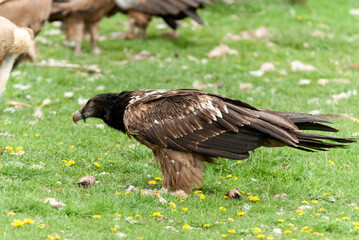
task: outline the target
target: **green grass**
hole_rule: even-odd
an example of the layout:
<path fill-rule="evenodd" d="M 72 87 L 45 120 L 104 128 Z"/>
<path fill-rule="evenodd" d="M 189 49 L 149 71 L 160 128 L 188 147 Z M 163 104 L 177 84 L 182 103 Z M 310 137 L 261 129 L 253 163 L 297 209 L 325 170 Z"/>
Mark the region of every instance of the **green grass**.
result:
<path fill-rule="evenodd" d="M 127 18 L 119 15 L 101 22 L 101 35 L 108 36 L 107 40 L 98 43 L 103 53 L 98 57 L 90 54 L 89 41 L 84 41 L 83 54 L 76 56 L 71 49 L 62 46 L 63 36 L 45 36 L 46 31 L 55 28 L 49 23 L 40 34 L 52 41 L 53 45 L 38 44 L 42 59 L 66 59 L 70 62 L 88 65 L 97 64 L 103 73 L 94 81 L 88 81 L 93 76 L 79 76 L 79 70 L 36 67 L 29 63 L 21 64 L 16 70 L 21 74 L 12 76 L 0 101 L 0 119 L 1 131 L 7 131 L 16 137 L 0 136 L 0 148 L 2 152 L 0 160 L 0 239 L 47 239 L 49 235 L 58 235 L 63 239 L 118 239 L 117 232 L 126 233 L 129 239 L 222 239 L 224 233 L 228 239 L 256 239 L 259 233 L 279 239 L 359 239 L 359 232 L 351 222 L 359 222 L 359 193 L 357 180 L 359 175 L 358 144 L 352 144 L 351 148 L 334 150 L 326 153 L 308 153 L 288 148 L 263 148 L 255 150 L 250 157 L 240 163 L 224 159 L 216 160 L 219 164 L 207 165 L 204 182 L 200 189 L 206 197 L 202 201 L 197 193 L 184 200 L 164 194 L 167 204 L 161 204 L 154 196 L 142 196 L 137 193 L 125 194 L 123 186 L 130 184 L 143 188 L 160 189 L 161 181 L 152 186 L 147 182 L 161 176 L 160 167 L 155 165 L 150 151 L 124 135 L 107 127 L 100 129 L 95 126 L 102 121 L 91 119 L 76 126 L 72 123 L 72 113 L 82 107 L 78 102 L 79 97 L 89 98 L 98 93 L 150 88 L 191 88 L 194 81 L 215 83 L 220 79 L 223 84 L 219 89 L 209 88 L 205 91 L 240 99 L 258 107 L 284 111 L 309 112 L 316 109 L 324 113 L 350 113 L 359 119 L 358 94 L 335 102 L 331 96 L 359 88 L 359 73 L 351 64 L 359 62 L 358 41 L 347 41 L 359 32 L 359 18 L 348 14 L 350 8 L 359 8 L 359 2 L 352 0 L 335 1 L 308 0 L 306 5 L 289 5 L 281 1 L 248 0 L 229 5 L 219 2 L 200 12 L 207 26 L 195 28 L 184 27 L 179 30 L 182 37 L 175 39 L 165 39 L 158 37 L 162 32 L 154 27 L 163 21 L 155 18 L 148 31 L 149 38 L 131 41 L 110 40 L 109 33 L 124 31 Z M 228 32 L 234 33 L 266 26 L 271 34 L 269 40 L 276 45 L 268 48 L 266 40 L 224 41 L 223 37 Z M 221 43 L 237 50 L 240 55 L 208 60 L 207 65 L 187 60 L 190 55 L 200 60 L 206 58 L 208 52 Z M 350 137 L 359 130 L 357 122 L 345 119 L 332 119 L 339 130 L 338 136 Z M 246 197 L 242 200 L 228 200 L 223 197 L 228 190 L 236 187 L 261 199 L 256 203 Z M 143 50 L 151 52 L 156 58 L 138 61 L 123 66 L 118 63 Z M 258 69 L 265 62 L 277 62 L 276 71 L 267 73 L 262 77 L 250 76 L 249 71 Z M 291 72 L 290 65 L 291 60 L 298 60 L 316 67 L 314 72 Z M 86 175 L 92 175 L 102 182 L 88 189 L 77 188 L 77 180 Z M 23 102 L 32 106 L 17 109 L 14 113 L 4 112 L 8 100 Z M 331 82 L 324 86 L 316 84 L 319 78 L 335 79 L 344 78 L 351 80 L 351 85 Z M 50 196 L 67 204 L 64 209 L 56 209 L 42 202 Z M 36 222 L 16 228 L 11 227 L 13 219 L 31 218 Z M 36 121 L 33 114 L 47 97 L 52 102 L 42 108 L 44 116 Z M 10 155 L 7 146 L 24 148 L 25 154 L 21 156 Z M 253 87 L 250 91 L 239 90 L 240 83 L 252 83 Z M 30 84 L 31 89 L 21 90 L 13 87 L 15 83 Z M 303 205 L 313 206 L 301 216 L 296 210 Z M 305 226 L 325 236 L 299 231 Z M 312 32 L 318 29 L 324 33 L 325 37 L 312 37 Z M 297 85 L 300 79 L 311 79 L 310 85 Z M 74 91 L 73 98 L 64 98 L 64 92 Z M 284 200 L 273 196 L 285 192 L 288 197 Z M 75 160 L 75 165 L 66 167 L 65 160 Z M 132 224 L 124 219 L 131 215 L 137 222 Z M 186 223 L 197 229 L 188 230 L 181 229 Z M 165 218 L 152 217 L 153 212 L 160 212 Z M 283 233 L 278 236 L 272 231 L 279 227 Z M 286 69 L 288 76 L 277 73 L 280 69 Z M 176 212 L 172 212 L 171 200 L 177 205 Z M 167 230 L 164 226 L 173 226 L 178 232 Z M 283 162 L 292 164 L 286 169 L 281 168 Z M 252 232 L 254 227 L 260 227 L 261 233 Z M 204 80 L 206 74 L 212 74 L 212 79 Z M 292 234 L 284 234 L 284 230 L 293 230 Z M 103 91 L 96 90 L 98 86 L 105 86 Z M 15 212 L 16 216 L 6 216 L 11 211 Z M 92 215 L 101 215 L 100 219 L 93 219 Z M 242 216 L 236 216 L 241 211 L 246 213 Z M 278 219 L 284 219 L 285 223 L 278 223 Z M 237 233 L 228 233 L 233 228 Z M 117 231 L 110 230 L 117 225 Z M 203 224 L 211 224 L 207 229 Z M 309 48 L 302 47 L 305 42 Z M 255 51 L 259 57 L 252 56 Z"/>

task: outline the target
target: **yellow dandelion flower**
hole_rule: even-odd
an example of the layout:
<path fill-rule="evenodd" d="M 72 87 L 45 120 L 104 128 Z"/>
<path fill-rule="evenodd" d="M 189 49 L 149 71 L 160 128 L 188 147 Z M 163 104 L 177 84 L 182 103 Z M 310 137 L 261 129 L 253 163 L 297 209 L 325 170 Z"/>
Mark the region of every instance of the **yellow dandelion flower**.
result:
<path fill-rule="evenodd" d="M 237 214 L 238 216 L 242 216 L 246 213 L 244 212 L 238 212 Z"/>
<path fill-rule="evenodd" d="M 134 216 L 137 218 L 140 218 L 141 216 L 142 215 L 138 214 Z"/>
<path fill-rule="evenodd" d="M 184 225 L 183 224 L 182 229 L 190 229 L 192 227 L 188 224 Z"/>
<path fill-rule="evenodd" d="M 232 178 L 232 174 L 228 174 L 227 177 L 228 178 Z"/>
<path fill-rule="evenodd" d="M 308 229 L 308 226 L 305 226 L 299 231 L 302 232 L 307 229 Z"/>
<path fill-rule="evenodd" d="M 242 161 L 241 160 L 237 160 L 237 163 L 242 163 Z"/>
<path fill-rule="evenodd" d="M 12 216 L 16 214 L 12 211 L 9 211 L 7 214 L 8 218 L 10 216 Z"/>
<path fill-rule="evenodd" d="M 121 215 L 122 214 L 115 213 L 115 216 L 120 217 Z"/>
<path fill-rule="evenodd" d="M 194 191 L 195 194 L 201 193 L 203 191 L 199 190 Z"/>
<path fill-rule="evenodd" d="M 184 207 L 186 208 L 182 208 L 183 211 L 188 211 L 188 208 Z"/>
<path fill-rule="evenodd" d="M 261 232 L 261 229 L 259 227 L 255 227 L 253 230 L 253 232 L 258 233 L 256 232 Z"/>
<path fill-rule="evenodd" d="M 229 217 L 228 220 L 229 221 L 234 222 L 234 219 Z"/>
<path fill-rule="evenodd" d="M 265 238 L 265 235 L 263 234 L 258 234 L 257 237 L 259 239 Z"/>
<path fill-rule="evenodd" d="M 340 212 L 339 215 L 343 215 L 344 213 L 345 212 Z"/>
<path fill-rule="evenodd" d="M 96 162 L 95 161 L 94 165 L 99 168 L 100 166 L 100 164 Z"/>
<path fill-rule="evenodd" d="M 282 219 L 278 219 L 279 224 L 280 223 L 282 223 L 286 220 Z"/>
<path fill-rule="evenodd" d="M 353 222 L 351 223 L 355 226 L 359 226 L 359 222 Z"/>
<path fill-rule="evenodd" d="M 29 224 L 34 224 L 34 220 L 30 219 L 24 219 L 23 222 Z"/>
<path fill-rule="evenodd" d="M 224 238 L 228 236 L 225 234 L 220 235 Z"/>
<path fill-rule="evenodd" d="M 268 235 L 266 239 L 269 240 L 273 240 L 274 239 L 273 236 L 269 235 L 269 237 Z"/>
<path fill-rule="evenodd" d="M 4 122 L 3 125 L 6 126 L 9 124 L 6 122 Z"/>
<path fill-rule="evenodd" d="M 131 216 L 126 217 L 129 219 L 133 219 L 133 217 Z"/>
<path fill-rule="evenodd" d="M 71 166 L 76 164 L 77 163 L 73 160 L 71 160 L 65 165 L 67 166 Z"/>
<path fill-rule="evenodd" d="M 139 240 L 143 240 L 144 238 L 145 237 L 140 237 L 142 236 L 136 238 Z"/>
<path fill-rule="evenodd" d="M 260 198 L 257 196 L 249 196 L 249 200 L 252 201 L 260 201 Z"/>
<path fill-rule="evenodd" d="M 299 210 L 295 210 L 300 214 L 298 215 L 303 215 L 305 212 L 303 210 L 297 209 Z"/>
<path fill-rule="evenodd" d="M 25 223 L 23 221 L 16 219 L 15 218 L 11 224 L 13 227 L 18 227 L 23 225 Z"/>
<path fill-rule="evenodd" d="M 148 183 L 152 185 L 157 183 L 155 182 L 157 181 L 152 180 L 148 182 Z"/>
<path fill-rule="evenodd" d="M 230 198 L 228 196 L 224 196 L 225 200 L 226 199 Z"/>
<path fill-rule="evenodd" d="M 342 219 L 347 221 L 351 218 L 347 216 L 345 216 L 347 217 L 342 217 L 344 218 Z"/>
<path fill-rule="evenodd" d="M 304 18 L 300 15 L 298 15 L 297 18 L 298 21 L 302 21 L 303 19 Z"/>
<path fill-rule="evenodd" d="M 23 150 L 24 149 L 20 146 L 16 148 L 17 153 L 18 152 Z"/>
<path fill-rule="evenodd" d="M 42 229 L 47 225 L 43 224 L 39 224 L 39 226 L 38 227 Z"/>
<path fill-rule="evenodd" d="M 302 204 L 307 204 L 309 202 L 305 200 L 304 200 L 300 202 L 304 203 Z"/>
<path fill-rule="evenodd" d="M 294 232 L 291 230 L 286 230 L 285 229 L 284 234 L 290 234 Z"/>
<path fill-rule="evenodd" d="M 113 231 L 117 231 L 117 227 L 114 227 L 109 230 Z"/>
<path fill-rule="evenodd" d="M 65 160 L 62 160 L 62 162 L 67 163 L 69 161 Z"/>
<path fill-rule="evenodd" d="M 222 206 L 218 208 L 222 211 L 226 211 L 226 208 L 225 208 Z"/>
<path fill-rule="evenodd" d="M 105 151 L 104 155 L 108 155 L 110 153 L 106 152 Z"/>
<path fill-rule="evenodd" d="M 307 233 L 312 233 L 314 231 L 312 229 L 308 229 L 303 232 Z"/>
<path fill-rule="evenodd" d="M 204 227 L 208 228 L 209 226 L 210 228 L 210 224 L 204 224 Z"/>
<path fill-rule="evenodd" d="M 93 215 L 92 217 L 95 219 L 97 219 L 101 218 L 101 215 Z"/>
<path fill-rule="evenodd" d="M 207 198 L 206 197 L 204 194 L 200 194 L 200 198 L 203 199 Z"/>
<path fill-rule="evenodd" d="M 47 235 L 48 239 L 53 240 L 60 239 L 62 238 L 58 235 Z"/>
<path fill-rule="evenodd" d="M 41 135 L 38 133 L 36 133 L 35 136 L 38 137 Z"/>
<path fill-rule="evenodd" d="M 319 211 L 324 211 L 324 208 L 320 208 L 320 209 L 317 210 Z"/>
<path fill-rule="evenodd" d="M 162 181 L 162 178 L 158 177 L 155 177 L 155 180 L 160 181 Z"/>
<path fill-rule="evenodd" d="M 234 177 L 233 180 L 236 181 L 238 180 L 238 177 Z"/>
<path fill-rule="evenodd" d="M 176 212 L 178 210 L 176 209 L 171 209 L 172 212 Z"/>
<path fill-rule="evenodd" d="M 228 233 L 235 234 L 237 232 L 233 229 L 229 230 L 228 229 Z"/>
<path fill-rule="evenodd" d="M 176 208 L 176 204 L 173 202 L 168 203 L 174 208 Z"/>
<path fill-rule="evenodd" d="M 155 216 L 160 217 L 164 216 L 159 212 L 154 212 L 152 215 Z"/>
<path fill-rule="evenodd" d="M 354 209 L 359 209 L 359 207 L 357 206 L 355 206 Z"/>
<path fill-rule="evenodd" d="M 292 228 L 294 228 L 296 226 L 292 223 L 287 224 Z"/>
<path fill-rule="evenodd" d="M 334 165 L 335 164 L 334 161 L 330 160 L 329 159 L 329 164 Z"/>
<path fill-rule="evenodd" d="M 316 200 L 312 200 L 313 205 L 314 204 L 318 204 L 318 201 Z"/>
<path fill-rule="evenodd" d="M 97 158 L 99 159 L 97 160 L 102 161 L 102 158 L 100 157 Z"/>
<path fill-rule="evenodd" d="M 76 146 L 73 145 L 71 145 L 70 148 L 72 149 Z"/>
<path fill-rule="evenodd" d="M 24 133 L 26 134 L 23 134 L 24 137 L 28 136 L 28 134 Z"/>

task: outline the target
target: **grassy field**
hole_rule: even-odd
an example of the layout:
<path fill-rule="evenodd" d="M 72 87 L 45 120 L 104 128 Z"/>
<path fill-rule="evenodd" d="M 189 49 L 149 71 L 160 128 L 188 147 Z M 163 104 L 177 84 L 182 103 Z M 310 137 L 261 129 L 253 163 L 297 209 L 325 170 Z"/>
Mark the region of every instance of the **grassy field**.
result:
<path fill-rule="evenodd" d="M 105 126 L 100 120 L 90 119 L 75 126 L 71 114 L 82 107 L 81 99 L 87 99 L 98 93 L 151 88 L 192 88 L 195 81 L 212 83 L 223 82 L 220 87 L 203 89 L 209 92 L 240 99 L 258 107 L 284 111 L 313 112 L 324 114 L 348 113 L 353 117 L 332 119 L 336 128 L 341 129 L 337 136 L 352 137 L 359 132 L 358 88 L 359 72 L 352 65 L 359 62 L 358 46 L 359 16 L 351 16 L 348 11 L 359 7 L 359 2 L 352 0 L 333 1 L 319 0 L 308 0 L 306 5 L 288 5 L 282 1 L 248 0 L 229 5 L 218 1 L 200 13 L 207 25 L 201 27 L 193 26 L 189 20 L 179 31 L 181 38 L 167 39 L 158 37 L 163 31 L 155 27 L 163 21 L 157 18 L 152 22 L 146 39 L 128 41 L 111 38 L 111 33 L 125 31 L 127 17 L 119 15 L 102 21 L 100 34 L 108 38 L 98 43 L 103 53 L 98 57 L 90 53 L 89 40 L 84 40 L 83 54 L 76 56 L 70 48 L 62 46 L 63 34 L 55 31 L 59 28 L 48 23 L 40 35 L 51 43 L 37 43 L 41 54 L 39 61 L 51 58 L 86 65 L 96 64 L 102 70 L 101 74 L 90 74 L 83 70 L 49 67 L 37 67 L 29 63 L 21 64 L 13 74 L 0 101 L 0 130 L 14 136 L 0 136 L 0 239 L 117 239 L 125 236 L 132 239 L 359 239 L 359 193 L 357 180 L 359 175 L 358 144 L 352 144 L 351 148 L 315 153 L 308 153 L 288 148 L 263 148 L 255 150 L 249 159 L 240 162 L 224 159 L 217 160 L 218 164 L 208 165 L 203 185 L 187 199 L 161 194 L 168 202 L 162 205 L 156 196 L 141 196 L 138 192 L 126 193 L 124 186 L 130 184 L 142 188 L 159 189 L 162 185 L 160 167 L 155 165 L 150 151 L 133 140 Z M 262 26 L 268 28 L 269 36 L 263 39 L 252 39 L 237 41 L 223 39 L 227 33 L 237 34 Z M 221 42 L 238 51 L 238 55 L 229 55 L 213 59 L 208 59 L 207 54 Z M 77 188 L 77 180 L 86 175 L 93 175 L 101 182 L 88 189 Z M 292 71 L 290 63 L 295 60 L 314 65 L 315 71 Z M 257 78 L 249 72 L 258 70 L 264 62 L 272 62 L 276 69 Z M 154 57 L 126 64 L 122 62 L 143 50 L 149 51 Z M 224 199 L 225 192 L 238 187 L 243 193 L 243 200 Z M 61 210 L 44 203 L 44 198 L 54 198 L 66 204 Z M 9 100 L 26 103 L 28 107 L 17 108 L 6 105 Z M 252 83 L 252 88 L 248 90 L 241 89 L 244 83 Z M 330 80 L 325 86 L 318 84 L 319 79 Z M 65 92 L 73 92 L 73 97 L 65 97 Z M 285 199 L 274 196 L 286 193 Z M 283 169 L 282 163 L 291 164 Z M 157 183 L 150 185 L 152 179 Z"/>

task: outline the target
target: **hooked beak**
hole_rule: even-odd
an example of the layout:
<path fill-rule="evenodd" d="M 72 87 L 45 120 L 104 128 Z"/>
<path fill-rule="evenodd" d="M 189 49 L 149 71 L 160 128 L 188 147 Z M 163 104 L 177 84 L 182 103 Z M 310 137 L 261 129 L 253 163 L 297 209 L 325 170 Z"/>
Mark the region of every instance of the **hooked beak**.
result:
<path fill-rule="evenodd" d="M 82 119 L 84 119 L 85 122 L 85 119 L 80 112 L 81 111 L 76 111 L 73 116 L 73 120 L 76 125 L 78 121 Z"/>

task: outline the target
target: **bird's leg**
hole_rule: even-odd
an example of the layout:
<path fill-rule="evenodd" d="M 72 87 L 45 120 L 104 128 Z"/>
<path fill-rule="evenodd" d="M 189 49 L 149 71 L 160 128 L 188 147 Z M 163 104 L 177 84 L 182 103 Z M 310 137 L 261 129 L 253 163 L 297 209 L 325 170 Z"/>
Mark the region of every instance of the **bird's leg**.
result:
<path fill-rule="evenodd" d="M 134 35 L 135 28 L 135 24 L 136 20 L 134 18 L 130 17 L 129 22 L 129 27 L 127 31 L 125 33 L 124 38 L 127 39 L 135 39 L 135 33 Z"/>
<path fill-rule="evenodd" d="M 84 34 L 85 29 L 85 25 L 82 19 L 76 18 L 68 18 L 66 22 L 67 28 L 67 36 L 69 37 L 73 37 L 75 41 L 75 52 L 76 54 L 80 54 L 81 52 L 81 45 Z"/>
<path fill-rule="evenodd" d="M 140 25 L 142 26 L 138 26 L 139 31 L 138 32 L 136 35 L 136 38 L 145 38 L 147 34 L 146 30 L 147 28 L 147 24 L 146 26 Z"/>
<path fill-rule="evenodd" d="M 99 55 L 101 52 L 100 48 L 96 45 L 96 40 L 98 39 L 99 35 L 99 29 L 100 27 L 99 22 L 94 23 L 90 24 L 89 28 L 90 32 L 90 37 L 92 52 L 95 55 Z"/>

